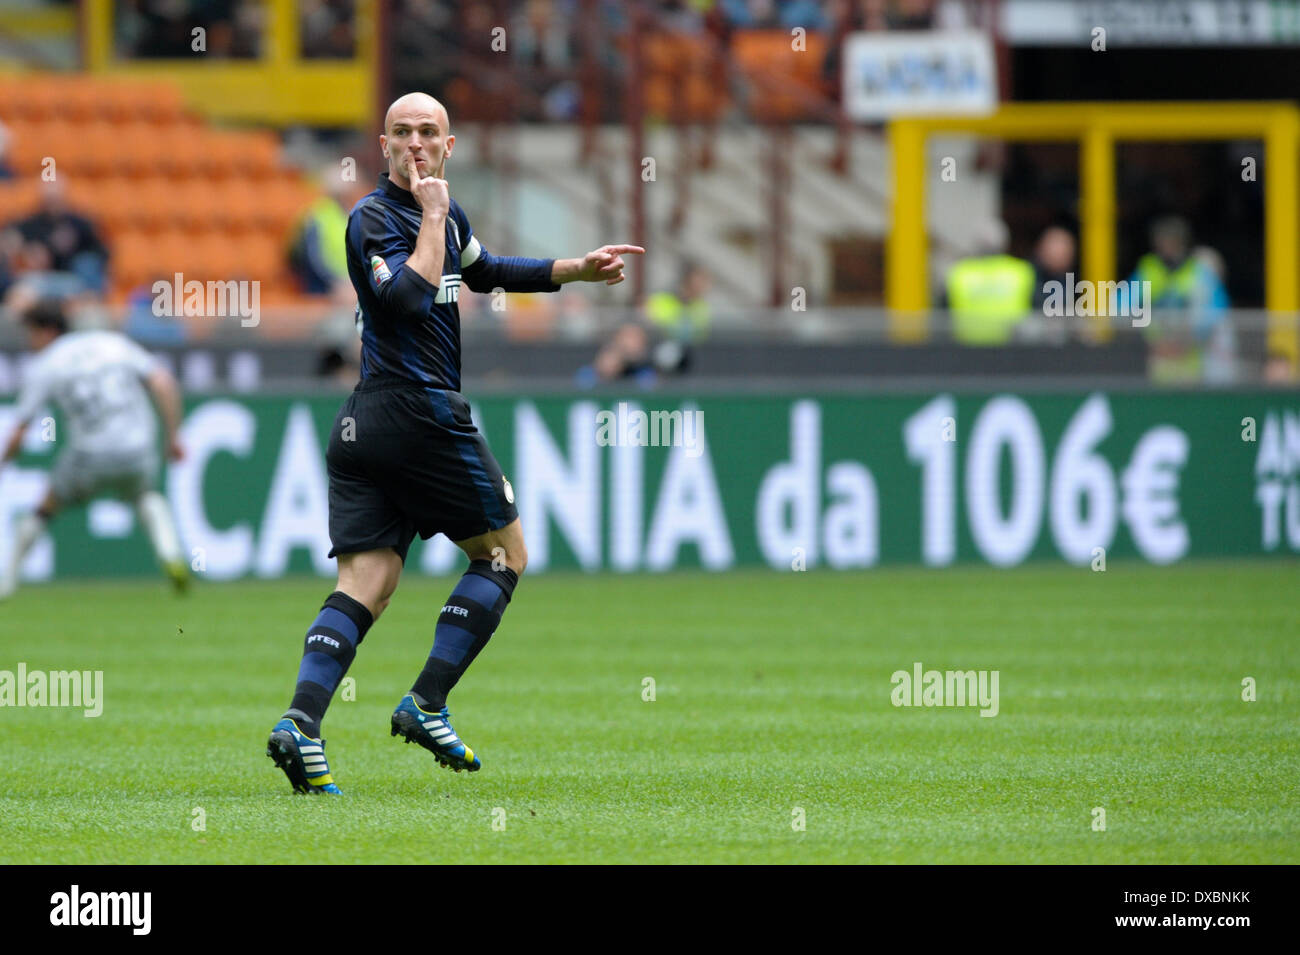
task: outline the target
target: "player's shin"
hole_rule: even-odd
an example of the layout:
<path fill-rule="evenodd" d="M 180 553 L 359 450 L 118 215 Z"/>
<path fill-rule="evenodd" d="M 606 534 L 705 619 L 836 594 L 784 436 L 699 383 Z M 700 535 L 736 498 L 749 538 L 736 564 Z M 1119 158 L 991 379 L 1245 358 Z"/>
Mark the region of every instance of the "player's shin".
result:
<path fill-rule="evenodd" d="M 157 560 L 178 588 L 183 588 L 188 581 L 188 567 L 182 555 L 181 544 L 166 499 L 158 491 L 146 491 L 136 500 L 136 507 L 149 538 Z"/>
<path fill-rule="evenodd" d="M 320 725 L 334 693 L 354 659 L 357 647 L 374 621 L 370 611 L 360 603 L 342 592 L 336 591 L 328 597 L 307 633 L 295 693 L 285 717 L 294 720 L 302 732 L 313 738 L 320 738 Z"/>
<path fill-rule="evenodd" d="M 446 697 L 488 641 L 497 627 L 518 581 L 518 576 L 508 567 L 496 570 L 490 560 L 473 560 L 444 606 L 437 624 L 433 649 L 411 691 L 416 703 L 425 710 L 434 712 L 446 705 Z"/>
<path fill-rule="evenodd" d="M 38 511 L 23 516 L 18 523 L 8 565 L 0 577 L 0 597 L 7 597 L 16 589 L 21 564 L 26 555 L 47 528 L 48 520 Z"/>

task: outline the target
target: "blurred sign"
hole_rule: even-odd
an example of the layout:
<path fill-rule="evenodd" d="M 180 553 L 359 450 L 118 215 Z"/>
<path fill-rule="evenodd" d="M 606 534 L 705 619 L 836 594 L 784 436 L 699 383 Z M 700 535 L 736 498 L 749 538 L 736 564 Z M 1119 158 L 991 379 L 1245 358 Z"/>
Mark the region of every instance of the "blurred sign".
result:
<path fill-rule="evenodd" d="M 843 49 L 843 99 L 846 112 L 853 118 L 867 122 L 902 115 L 943 114 L 986 114 L 994 111 L 998 101 L 997 76 L 991 37 L 980 31 L 958 30 L 937 32 L 856 33 L 846 36 Z"/>
<path fill-rule="evenodd" d="M 1014 46 L 1086 46 L 1094 42 L 1094 30 L 1103 29 L 1107 46 L 1213 46 L 1292 45 L 1300 43 L 1300 2 L 1293 0 L 1119 0 L 1004 0 L 1001 10 L 1001 34 Z"/>
<path fill-rule="evenodd" d="M 655 571 L 763 566 L 784 570 L 914 564 L 941 567 L 970 562 L 1010 566 L 1041 559 L 1084 566 L 1119 557 L 1164 565 L 1190 558 L 1300 554 L 1300 395 L 1265 391 L 1178 393 L 1116 392 L 751 396 L 646 394 L 604 401 L 553 396 L 488 398 L 475 402 L 474 415 L 511 481 L 528 542 L 530 573 L 551 569 Z M 238 396 L 190 401 L 181 434 L 187 457 L 169 466 L 164 485 L 195 570 L 210 579 L 335 573 L 328 534 L 328 479 L 324 453 L 341 399 Z M 24 566 L 29 579 L 156 573 L 144 534 L 130 533 L 130 512 L 104 513 L 98 504 L 60 520 Z M 5 561 L 15 519 L 42 499 L 54 448 L 38 440 L 0 474 L 0 559 Z M 440 535 L 414 546 L 405 566 L 426 574 L 460 573 L 465 557 Z M 0 433 L 7 431 L 6 408 L 0 405 Z"/>

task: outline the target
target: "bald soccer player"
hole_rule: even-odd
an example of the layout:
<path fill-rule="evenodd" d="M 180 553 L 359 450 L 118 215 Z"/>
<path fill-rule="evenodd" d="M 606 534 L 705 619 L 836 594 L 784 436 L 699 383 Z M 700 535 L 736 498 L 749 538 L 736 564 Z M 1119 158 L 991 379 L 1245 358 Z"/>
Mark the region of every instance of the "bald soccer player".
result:
<path fill-rule="evenodd" d="M 441 609 L 425 666 L 391 716 L 391 734 L 425 747 L 447 768 L 477 771 L 482 762 L 453 730 L 445 700 L 494 632 L 528 561 L 512 488 L 473 421 L 460 391 L 460 333 L 457 300 L 462 283 L 474 291 L 552 292 L 568 281 L 622 283 L 625 254 L 645 252 L 632 245 L 607 245 L 572 260 L 495 256 L 481 245 L 443 176 L 455 142 L 444 106 L 428 95 L 413 92 L 396 100 L 387 111 L 379 144 L 389 170 L 351 212 L 346 235 L 348 271 L 357 295 L 362 344 L 361 380 L 337 416 L 328 446 L 330 556 L 338 557 L 338 581 L 307 633 L 295 691 L 289 709 L 271 731 L 267 752 L 300 793 L 338 793 L 325 756 L 320 723 L 364 636 L 388 604 L 396 588 L 411 541 L 443 533 L 465 552 L 470 564 Z"/>

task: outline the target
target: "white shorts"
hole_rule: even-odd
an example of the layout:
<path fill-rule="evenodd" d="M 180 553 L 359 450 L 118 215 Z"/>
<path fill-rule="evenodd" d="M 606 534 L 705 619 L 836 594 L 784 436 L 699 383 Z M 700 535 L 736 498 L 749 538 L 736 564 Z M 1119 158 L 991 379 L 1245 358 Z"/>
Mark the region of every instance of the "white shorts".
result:
<path fill-rule="evenodd" d="M 71 505 L 81 504 L 100 494 L 110 494 L 126 500 L 134 500 L 143 493 L 153 489 L 158 466 L 157 453 L 152 449 L 124 454 L 87 453 L 69 449 L 62 454 L 56 462 L 50 477 L 51 488 L 60 504 Z"/>

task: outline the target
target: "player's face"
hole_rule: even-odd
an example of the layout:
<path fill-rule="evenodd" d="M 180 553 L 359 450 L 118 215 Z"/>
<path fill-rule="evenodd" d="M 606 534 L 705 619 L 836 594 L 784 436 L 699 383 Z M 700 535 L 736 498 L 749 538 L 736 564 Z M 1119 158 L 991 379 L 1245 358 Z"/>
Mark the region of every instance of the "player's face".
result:
<path fill-rule="evenodd" d="M 443 162 L 450 154 L 456 137 L 447 133 L 448 121 L 445 111 L 424 105 L 416 105 L 394 109 L 386 134 L 380 137 L 381 147 L 387 155 L 390 179 L 400 185 L 409 186 L 407 175 L 409 157 L 415 158 L 417 171 L 423 176 L 443 177 Z"/>
<path fill-rule="evenodd" d="M 30 351 L 39 352 L 49 345 L 57 337 L 51 329 L 30 325 L 26 325 L 28 347 Z"/>

